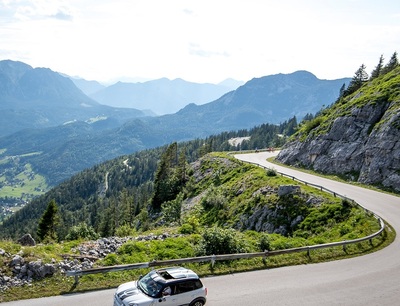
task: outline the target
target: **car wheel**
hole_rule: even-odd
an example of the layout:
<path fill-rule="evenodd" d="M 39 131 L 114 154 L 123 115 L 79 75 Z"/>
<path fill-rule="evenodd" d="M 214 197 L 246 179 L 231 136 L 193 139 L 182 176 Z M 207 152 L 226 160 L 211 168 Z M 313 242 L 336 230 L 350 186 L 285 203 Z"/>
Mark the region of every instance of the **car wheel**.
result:
<path fill-rule="evenodd" d="M 198 300 L 193 302 L 189 305 L 192 306 L 203 306 L 204 304 L 204 302 L 200 300 Z"/>

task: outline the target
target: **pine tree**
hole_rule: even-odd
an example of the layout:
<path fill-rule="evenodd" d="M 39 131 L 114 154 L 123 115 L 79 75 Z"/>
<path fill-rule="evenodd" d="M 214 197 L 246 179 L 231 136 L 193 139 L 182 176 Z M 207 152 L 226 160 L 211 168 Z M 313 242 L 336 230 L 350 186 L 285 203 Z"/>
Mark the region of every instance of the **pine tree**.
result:
<path fill-rule="evenodd" d="M 397 56 L 397 52 L 394 52 L 388 63 L 384 66 L 382 70 L 382 74 L 385 74 L 391 71 L 396 68 L 399 64 Z"/>
<path fill-rule="evenodd" d="M 339 99 L 343 97 L 345 93 L 346 89 L 346 85 L 347 84 L 343 83 L 339 91 Z"/>
<path fill-rule="evenodd" d="M 177 177 L 180 182 L 181 186 L 182 185 L 186 182 L 186 166 L 187 162 L 186 157 L 186 149 L 184 146 L 180 151 L 178 160 L 177 171 Z"/>
<path fill-rule="evenodd" d="M 292 117 L 294 118 L 288 120 L 286 127 L 284 132 L 286 136 L 289 136 L 295 133 L 296 130 L 298 125 L 296 116 Z"/>
<path fill-rule="evenodd" d="M 377 66 L 375 68 L 371 73 L 370 79 L 372 80 L 373 79 L 377 78 L 382 73 L 383 65 L 384 60 L 383 55 L 381 55 Z"/>
<path fill-rule="evenodd" d="M 154 186 L 154 194 L 151 203 L 152 208 L 156 210 L 160 209 L 163 202 L 172 200 L 179 192 L 181 183 L 178 177 L 177 178 L 175 169 L 178 163 L 177 143 L 175 142 L 170 145 L 162 155 L 158 168 L 155 175 Z"/>
<path fill-rule="evenodd" d="M 43 241 L 43 240 L 48 239 L 55 241 L 57 238 L 56 228 L 59 222 L 58 209 L 58 208 L 54 199 L 49 202 L 49 203 L 38 224 L 37 234 L 39 238 Z"/>
<path fill-rule="evenodd" d="M 353 93 L 359 89 L 364 83 L 368 81 L 368 74 L 366 71 L 366 67 L 363 63 L 359 68 L 355 73 L 355 74 L 350 82 L 345 94 L 345 95 L 349 95 Z"/>

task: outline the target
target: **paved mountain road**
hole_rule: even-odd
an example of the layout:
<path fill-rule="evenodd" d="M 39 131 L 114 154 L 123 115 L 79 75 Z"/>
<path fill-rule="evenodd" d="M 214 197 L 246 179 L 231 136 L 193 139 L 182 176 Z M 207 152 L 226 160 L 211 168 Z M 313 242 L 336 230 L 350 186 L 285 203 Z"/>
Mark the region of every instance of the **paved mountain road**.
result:
<path fill-rule="evenodd" d="M 400 293 L 400 243 L 398 237 L 391 245 L 380 251 L 360 257 L 318 264 L 313 264 L 213 277 L 204 278 L 203 280 L 209 291 L 207 306 L 278 305 L 399 305 Z M 266 159 L 273 153 L 262 152 L 253 154 L 242 154 L 235 156 L 239 159 L 267 166 L 309 182 L 320 185 L 353 199 L 367 208 L 375 212 L 392 225 L 396 231 L 400 234 L 400 198 L 350 185 L 332 181 L 268 163 Z M 5 303 L 3 305 L 56 306 L 76 305 L 93 306 L 111 306 L 114 289 L 80 294 L 74 294 L 55 297 Z"/>

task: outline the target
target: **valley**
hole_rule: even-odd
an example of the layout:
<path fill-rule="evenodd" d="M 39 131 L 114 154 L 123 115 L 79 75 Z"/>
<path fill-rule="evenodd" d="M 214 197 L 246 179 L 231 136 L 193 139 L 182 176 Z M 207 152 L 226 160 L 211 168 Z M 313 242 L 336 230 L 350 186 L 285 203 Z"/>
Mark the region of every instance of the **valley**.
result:
<path fill-rule="evenodd" d="M 190 104 L 176 114 L 130 119 L 117 128 L 98 127 L 99 120 L 93 123 L 72 120 L 69 124 L 43 129 L 25 130 L 0 138 L 0 143 L 4 176 L 13 175 L 12 179 L 2 181 L 3 187 L 11 196 L 14 187 L 29 188 L 44 178 L 49 190 L 31 200 L 19 209 L 0 223 L 0 254 L 20 261 L 20 265 L 3 262 L 2 283 L 17 295 L 30 284 L 39 285 L 48 281 L 52 284 L 38 296 L 53 295 L 58 285 L 69 286 L 60 267 L 70 267 L 71 263 L 60 258 L 77 256 L 83 260 L 82 267 L 105 266 L 134 262 L 219 254 L 247 253 L 262 250 L 279 250 L 365 237 L 381 228 L 376 218 L 347 198 L 342 198 L 280 176 L 274 168 L 262 169 L 236 159 L 227 152 L 255 150 L 252 158 L 264 164 L 264 148 L 282 148 L 277 157 L 278 161 L 313 170 L 315 163 L 337 167 L 345 178 L 353 181 L 356 171 L 349 157 L 353 152 L 376 171 L 389 174 L 391 183 L 397 184 L 398 161 L 395 157 L 398 143 L 398 86 L 400 70 L 397 64 L 374 78 L 358 80 L 356 75 L 332 104 L 313 114 L 308 112 L 299 123 L 296 115 L 279 123 L 263 123 L 254 126 L 254 120 L 267 120 L 263 112 L 277 120 L 300 98 L 286 95 L 291 86 L 279 83 L 278 92 L 287 105 L 272 112 L 271 105 L 264 99 L 270 90 L 260 85 L 268 78 L 255 79 L 213 102 L 203 105 Z M 330 252 L 318 252 L 317 261 L 347 258 L 380 250 L 395 240 L 395 234 L 388 223 L 385 233 L 378 238 L 375 245 L 371 242 Z M 362 137 L 373 137 L 386 140 L 372 148 L 385 150 L 385 162 L 372 162 L 367 147 L 357 146 L 360 151 L 353 150 L 356 143 L 369 143 Z M 83 245 L 103 244 L 113 237 L 132 237 L 106 252 L 93 250 L 89 255 L 85 253 Z M 241 261 L 237 267 L 221 265 L 219 273 L 265 268 L 266 262 Z M 294 255 L 282 260 L 268 262 L 269 267 L 309 263 L 311 256 Z M 301 80 L 320 82 L 308 72 L 298 72 L 293 74 L 275 76 L 280 82 L 287 77 L 292 86 Z M 122 280 L 118 274 L 114 280 L 96 278 L 85 283 L 85 290 L 114 284 Z M 37 275 L 24 260 L 42 263 L 51 257 L 46 275 Z M 25 242 L 29 243 L 29 251 L 23 256 L 16 254 Z M 208 265 L 195 267 L 208 276 Z M 335 152 L 325 150 L 332 144 Z M 367 112 L 376 107 L 380 112 Z M 53 249 L 50 256 L 45 250 Z M 253 128 L 243 128 L 251 123 Z M 346 165 L 351 171 L 344 171 Z"/>
<path fill-rule="evenodd" d="M 176 141 L 181 142 L 198 138 L 201 139 L 231 131 L 237 134 L 231 137 L 249 137 L 249 133 L 245 134 L 240 130 L 247 131 L 265 123 L 279 125 L 291 121 L 294 117 L 297 124 L 305 115 L 315 113 L 324 105 L 332 103 L 338 97 L 340 86 L 349 82 L 349 77 L 335 80 L 320 80 L 307 71 L 298 71 L 288 74 L 278 74 L 253 79 L 241 85 L 237 83 L 222 93 L 224 86 L 218 88 L 209 84 L 196 84 L 179 80 L 169 81 L 165 79 L 141 84 L 118 84 L 109 89 L 85 80 L 70 79 L 48 69 L 34 69 L 25 63 L 9 61 L 0 61 L 0 74 L 6 81 L 0 92 L 0 137 L 0 148 L 6 149 L 9 156 L 25 155 L 24 162 L 29 163 L 36 174 L 45 178 L 48 186 L 53 187 L 83 170 L 116 157 L 139 151 L 163 146 Z M 93 95 L 94 91 L 103 92 L 106 96 L 107 103 L 120 101 L 125 96 L 133 101 L 130 107 L 134 106 L 135 99 L 143 100 L 150 99 L 154 105 L 165 105 L 174 100 L 179 101 L 181 110 L 160 116 L 148 116 L 146 111 L 133 108 L 124 108 L 101 104 L 87 95 Z M 222 94 L 219 98 L 206 102 L 208 87 L 211 95 Z M 12 169 L 13 163 L 6 163 L 3 168 L 10 166 L 9 173 L 19 173 Z M 28 156 L 29 152 L 41 152 L 41 154 Z M 259 143 L 254 146 L 261 148 L 263 144 Z M 153 108 L 150 112 L 157 113 L 157 109 Z"/>
<path fill-rule="evenodd" d="M 24 158 L 28 156 L 38 155 L 39 153 L 24 154 L 19 156 L 4 156 L 5 149 L 1 151 L 0 158 L 0 222 L 14 213 L 31 201 L 34 198 L 45 193 L 48 189 L 48 186 L 44 177 L 34 172 L 31 164 L 24 162 Z"/>

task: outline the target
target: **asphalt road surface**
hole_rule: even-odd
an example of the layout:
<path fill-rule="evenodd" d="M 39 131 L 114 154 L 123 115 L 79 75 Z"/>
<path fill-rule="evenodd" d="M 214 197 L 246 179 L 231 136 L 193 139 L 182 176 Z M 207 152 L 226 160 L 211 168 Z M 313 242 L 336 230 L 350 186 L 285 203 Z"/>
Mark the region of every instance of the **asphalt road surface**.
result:
<path fill-rule="evenodd" d="M 304 265 L 228 275 L 204 278 L 203 282 L 208 288 L 207 306 L 283 305 L 400 305 L 400 243 L 398 237 L 392 244 L 384 249 L 374 253 L 359 257 L 326 263 Z M 242 154 L 235 156 L 239 159 L 267 166 L 309 182 L 320 185 L 350 198 L 379 215 L 393 226 L 396 232 L 400 233 L 400 198 L 393 196 L 329 180 L 271 164 L 265 160 L 274 153 L 261 152 L 252 154 Z M 114 289 L 78 294 L 73 294 L 54 297 L 4 303 L 4 305 L 55 306 L 80 305 L 87 306 L 111 306 Z"/>

